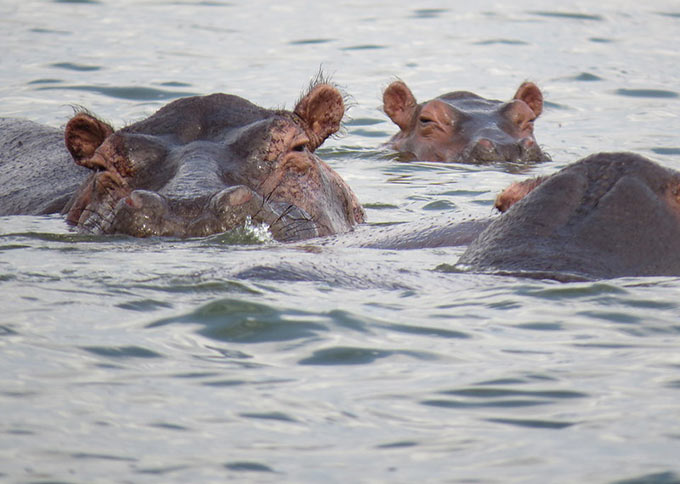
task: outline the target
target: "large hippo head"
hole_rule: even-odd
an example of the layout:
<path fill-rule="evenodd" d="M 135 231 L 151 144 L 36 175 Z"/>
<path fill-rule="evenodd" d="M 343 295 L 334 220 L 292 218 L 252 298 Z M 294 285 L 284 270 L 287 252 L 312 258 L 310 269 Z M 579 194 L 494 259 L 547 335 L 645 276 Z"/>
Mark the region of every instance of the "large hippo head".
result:
<path fill-rule="evenodd" d="M 680 172 L 665 168 L 643 157 L 629 153 L 600 153 L 581 160 L 544 179 L 539 179 L 523 192 L 530 192 L 493 222 L 468 248 L 459 261 L 461 266 L 477 271 L 510 273 L 569 280 L 576 278 L 596 279 L 629 276 L 680 275 Z"/>
<path fill-rule="evenodd" d="M 244 223 L 247 219 L 268 224 L 276 240 L 297 240 L 347 231 L 363 220 L 364 213 L 356 197 L 340 176 L 313 153 L 327 138 L 338 130 L 344 113 L 343 96 L 334 86 L 317 82 L 297 104 L 293 111 L 263 109 L 238 96 L 219 94 L 181 99 L 170 103 L 148 118 L 117 131 L 88 113 L 79 113 L 68 122 L 65 132 L 66 145 L 76 163 L 93 171 L 66 208 L 68 221 L 85 231 L 95 233 L 118 233 L 144 237 L 153 235 L 200 236 L 223 232 Z"/>
<path fill-rule="evenodd" d="M 541 114 L 543 107 L 543 97 L 539 88 L 533 83 L 525 82 L 518 89 L 513 99 L 507 102 L 486 99 L 470 92 L 458 91 L 449 93 L 419 104 L 406 84 L 401 81 L 394 81 L 383 93 L 383 110 L 401 130 L 389 141 L 389 146 L 418 160 L 471 163 L 482 163 L 498 161 L 519 162 L 537 162 L 549 159 L 542 151 L 536 142 L 533 131 L 535 119 Z"/>

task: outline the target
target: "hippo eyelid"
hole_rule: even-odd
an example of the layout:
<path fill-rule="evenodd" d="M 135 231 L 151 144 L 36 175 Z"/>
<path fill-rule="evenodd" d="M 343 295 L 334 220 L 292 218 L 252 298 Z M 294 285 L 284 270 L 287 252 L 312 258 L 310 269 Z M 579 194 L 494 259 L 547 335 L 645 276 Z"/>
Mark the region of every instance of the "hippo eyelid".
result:
<path fill-rule="evenodd" d="M 310 140 L 307 136 L 301 135 L 297 135 L 289 142 L 289 146 L 288 150 L 294 152 L 302 153 L 306 150 L 313 151 L 310 149 Z"/>

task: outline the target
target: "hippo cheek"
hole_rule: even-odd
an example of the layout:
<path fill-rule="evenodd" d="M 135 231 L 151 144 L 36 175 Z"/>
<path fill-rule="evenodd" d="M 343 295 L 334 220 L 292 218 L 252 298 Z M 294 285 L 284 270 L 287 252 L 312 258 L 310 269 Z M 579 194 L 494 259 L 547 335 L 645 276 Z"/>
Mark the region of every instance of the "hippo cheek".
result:
<path fill-rule="evenodd" d="M 334 183 L 338 175 L 318 159 L 310 159 L 292 158 L 285 161 L 273 176 L 265 182 L 261 188 L 267 200 L 272 202 L 285 203 L 297 207 L 306 213 L 318 227 L 319 236 L 323 236 L 347 231 L 353 226 L 354 216 L 349 216 L 348 200 L 344 191 L 338 190 L 339 183 Z"/>
<path fill-rule="evenodd" d="M 93 175 L 90 180 L 81 187 L 74 197 L 68 209 L 67 221 L 77 226 L 82 231 L 95 234 L 109 233 L 109 227 L 117 202 L 128 195 L 130 191 L 125 180 L 120 177 L 116 172 L 104 171 Z"/>
<path fill-rule="evenodd" d="M 310 203 L 308 210 L 315 218 L 321 227 L 326 227 L 328 231 L 325 235 L 350 231 L 356 223 L 362 223 L 364 219 L 364 213 L 358 200 L 349 187 L 339 175 L 321 160 L 317 160 L 318 170 L 315 177 L 310 178 L 311 185 L 309 189 L 313 190 L 314 196 L 309 199 Z"/>
<path fill-rule="evenodd" d="M 285 202 L 269 201 L 248 187 L 238 186 L 225 189 L 214 195 L 209 202 L 204 219 L 198 222 L 198 226 L 211 218 L 220 229 L 216 232 L 225 231 L 235 227 L 242 226 L 248 219 L 255 223 L 263 223 L 267 225 L 273 238 L 279 241 L 285 242 L 302 240 L 319 236 L 319 228 L 315 221 L 303 209 Z"/>

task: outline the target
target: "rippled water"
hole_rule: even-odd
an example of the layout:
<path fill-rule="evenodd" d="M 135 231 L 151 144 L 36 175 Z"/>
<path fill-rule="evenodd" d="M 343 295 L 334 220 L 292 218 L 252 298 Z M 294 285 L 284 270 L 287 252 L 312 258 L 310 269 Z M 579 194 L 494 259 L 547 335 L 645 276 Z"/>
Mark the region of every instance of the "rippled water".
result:
<path fill-rule="evenodd" d="M 680 328 L 677 278 L 635 278 L 572 284 L 447 272 L 463 248 L 402 251 L 262 243 L 253 231 L 193 240 L 137 240 L 121 237 L 85 237 L 69 232 L 60 216 L 0 218 L 0 480 L 4 482 L 287 482 L 680 483 Z M 61 127 L 79 104 L 119 126 L 141 119 L 176 97 L 222 91 L 237 94 L 266 107 L 291 106 L 320 67 L 353 97 L 344 135 L 328 142 L 320 153 L 357 191 L 372 224 L 416 220 L 465 220 L 489 216 L 496 192 L 526 175 L 549 173 L 585 155 L 602 150 L 631 150 L 680 169 L 680 36 L 680 9 L 674 1 L 568 1 L 549 7 L 522 0 L 511 2 L 282 2 L 161 1 L 27 0 L 0 3 L 0 115 L 23 117 Z M 397 162 L 378 147 L 396 131 L 379 109 L 382 89 L 397 76 L 407 82 L 420 101 L 457 88 L 507 100 L 527 78 L 541 85 L 548 103 L 535 134 L 554 160 L 540 166 L 471 166 Z"/>

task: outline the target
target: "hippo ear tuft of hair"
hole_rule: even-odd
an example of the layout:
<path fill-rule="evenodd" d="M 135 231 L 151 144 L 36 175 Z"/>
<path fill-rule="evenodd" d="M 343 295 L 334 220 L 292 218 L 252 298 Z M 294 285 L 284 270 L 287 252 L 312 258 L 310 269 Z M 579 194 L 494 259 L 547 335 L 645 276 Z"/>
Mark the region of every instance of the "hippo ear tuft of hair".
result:
<path fill-rule="evenodd" d="M 518 99 L 523 101 L 530 107 L 537 117 L 542 113 L 543 107 L 543 96 L 538 86 L 531 82 L 525 82 L 520 85 L 513 99 Z"/>
<path fill-rule="evenodd" d="M 383 94 L 383 109 L 393 122 L 399 126 L 403 130 L 407 130 L 410 126 L 412 117 L 417 105 L 417 101 L 408 86 L 402 81 L 395 81 L 386 88 Z"/>
<path fill-rule="evenodd" d="M 98 147 L 114 132 L 111 126 L 86 113 L 78 113 L 68 122 L 65 131 L 65 145 L 78 165 L 89 167 L 87 161 L 95 152 Z"/>
<path fill-rule="evenodd" d="M 340 91 L 331 85 L 323 83 L 315 86 L 298 103 L 293 112 L 300 117 L 306 125 L 306 129 L 310 139 L 310 149 L 313 151 L 317 148 L 331 135 L 337 132 L 340 128 L 345 109 L 343 97 Z"/>

